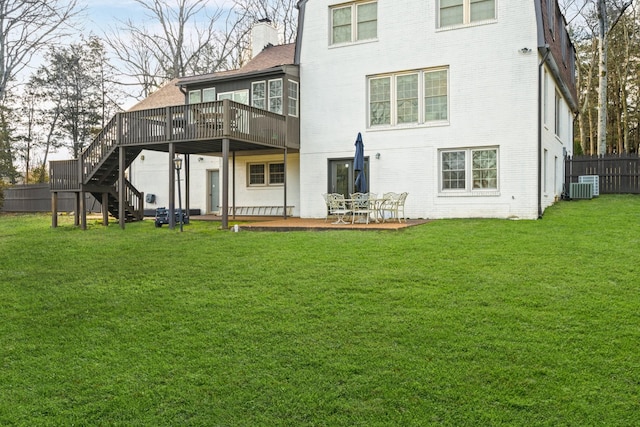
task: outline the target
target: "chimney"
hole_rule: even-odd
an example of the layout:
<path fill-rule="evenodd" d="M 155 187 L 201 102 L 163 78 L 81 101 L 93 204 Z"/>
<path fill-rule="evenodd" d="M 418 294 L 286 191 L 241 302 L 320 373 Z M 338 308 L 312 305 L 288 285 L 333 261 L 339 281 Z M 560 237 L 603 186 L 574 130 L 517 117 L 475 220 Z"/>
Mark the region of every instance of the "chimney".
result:
<path fill-rule="evenodd" d="M 272 24 L 271 19 L 265 18 L 260 20 L 253 26 L 251 34 L 251 42 L 252 54 L 251 58 L 253 59 L 269 45 L 278 45 L 278 33 L 276 28 Z"/>

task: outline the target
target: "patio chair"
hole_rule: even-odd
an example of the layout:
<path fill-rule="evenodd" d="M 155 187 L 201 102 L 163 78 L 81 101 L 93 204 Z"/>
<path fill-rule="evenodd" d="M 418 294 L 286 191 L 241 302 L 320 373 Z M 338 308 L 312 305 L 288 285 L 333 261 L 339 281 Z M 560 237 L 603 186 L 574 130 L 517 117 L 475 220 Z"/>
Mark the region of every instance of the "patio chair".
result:
<path fill-rule="evenodd" d="M 350 215 L 351 210 L 348 206 L 343 194 L 336 193 L 332 193 L 327 196 L 329 203 L 329 215 L 336 216 L 337 220 L 332 224 L 347 224 L 344 219 L 346 215 Z"/>
<path fill-rule="evenodd" d="M 401 222 L 401 218 L 404 219 L 405 223 L 407 222 L 405 215 L 404 208 L 406 199 L 408 195 L 407 191 L 403 193 L 401 193 L 397 201 L 396 212 L 396 216 L 399 222 Z"/>
<path fill-rule="evenodd" d="M 327 222 L 327 221 L 331 215 L 330 197 L 331 195 L 327 193 L 323 193 L 322 196 L 325 202 L 326 206 L 326 211 L 325 222 Z"/>
<path fill-rule="evenodd" d="M 388 192 L 383 194 L 383 200 L 380 205 L 380 212 L 385 223 L 388 220 L 394 220 L 394 219 L 399 221 L 398 216 L 398 203 L 400 199 L 400 194 L 393 192 Z"/>
<path fill-rule="evenodd" d="M 366 224 L 369 224 L 369 219 L 372 214 L 375 214 L 375 210 L 372 209 L 371 202 L 372 199 L 375 199 L 375 193 L 354 193 L 350 194 L 352 213 L 352 225 L 355 221 L 355 217 L 358 215 L 364 215 Z"/>

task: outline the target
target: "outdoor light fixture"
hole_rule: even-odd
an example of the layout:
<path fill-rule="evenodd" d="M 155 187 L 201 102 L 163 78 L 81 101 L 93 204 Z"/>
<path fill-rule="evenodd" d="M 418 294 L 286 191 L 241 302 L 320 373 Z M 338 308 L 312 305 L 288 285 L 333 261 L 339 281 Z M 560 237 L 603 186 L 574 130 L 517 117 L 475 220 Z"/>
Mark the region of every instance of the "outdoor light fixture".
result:
<path fill-rule="evenodd" d="M 177 173 L 178 189 L 179 214 L 180 232 L 183 232 L 183 214 L 181 204 L 181 194 L 180 175 L 180 171 L 182 167 L 182 157 L 176 156 L 173 160 L 175 169 Z"/>
<path fill-rule="evenodd" d="M 381 156 L 379 152 L 378 151 L 375 155 L 376 160 L 377 159 L 380 159 L 380 155 Z"/>

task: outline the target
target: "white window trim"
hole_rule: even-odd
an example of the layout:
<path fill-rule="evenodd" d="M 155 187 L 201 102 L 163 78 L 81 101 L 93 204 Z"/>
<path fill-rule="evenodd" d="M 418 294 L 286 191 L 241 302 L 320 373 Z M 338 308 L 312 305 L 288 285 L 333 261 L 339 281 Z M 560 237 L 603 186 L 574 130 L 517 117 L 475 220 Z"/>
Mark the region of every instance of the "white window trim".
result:
<path fill-rule="evenodd" d="M 268 97 L 267 96 L 268 91 L 267 82 L 265 81 L 255 81 L 257 82 L 252 82 L 251 87 L 251 106 L 258 108 L 264 109 L 268 109 L 267 101 Z M 260 84 L 264 85 L 264 97 L 260 98 L 263 102 L 263 107 L 257 107 L 255 104 L 255 100 L 256 98 L 254 94 L 254 87 L 258 85 Z"/>
<path fill-rule="evenodd" d="M 443 197 L 465 197 L 488 196 L 500 196 L 500 151 L 498 146 L 481 147 L 451 148 L 438 150 L 438 196 Z M 485 151 L 488 150 L 496 150 L 497 188 L 493 189 L 473 189 L 472 159 L 472 153 L 475 151 Z M 465 152 L 465 189 L 444 189 L 443 186 L 442 154 L 448 152 Z"/>
<path fill-rule="evenodd" d="M 446 31 L 455 29 L 471 27 L 490 24 L 497 23 L 498 21 L 498 4 L 499 0 L 495 0 L 494 5 L 494 18 L 487 19 L 483 20 L 473 21 L 470 20 L 470 0 L 463 0 L 463 23 L 459 24 L 444 26 L 440 26 L 440 1 L 438 0 L 436 3 L 436 32 L 441 31 Z"/>
<path fill-rule="evenodd" d="M 285 107 L 284 103 L 285 97 L 285 92 L 284 83 L 282 77 L 277 79 L 271 79 L 267 81 L 267 90 L 266 97 L 267 101 L 266 108 L 268 111 L 283 115 Z M 281 91 L 281 95 L 277 96 L 271 96 L 270 84 L 277 81 L 281 82 L 280 83 Z M 281 103 L 280 103 L 282 111 L 278 112 L 271 110 L 271 99 L 281 98 Z"/>
<path fill-rule="evenodd" d="M 217 100 L 229 99 L 236 102 L 239 102 L 234 99 L 236 94 L 242 94 L 246 95 L 247 103 L 249 103 L 249 90 L 247 89 L 241 89 L 239 90 L 223 92 L 222 92 L 217 95 Z M 232 98 L 227 98 L 230 94 Z"/>
<path fill-rule="evenodd" d="M 450 75 L 448 66 L 398 72 L 394 73 L 367 76 L 367 118 L 367 129 L 372 130 L 397 129 L 411 127 L 425 127 L 449 125 L 450 121 L 451 102 L 450 91 Z M 447 75 L 447 119 L 427 121 L 425 119 L 426 115 L 424 89 L 424 74 L 438 71 L 446 71 Z M 397 124 L 397 77 L 413 74 L 418 73 L 418 110 L 418 122 L 405 123 Z M 373 79 L 391 77 L 391 88 L 390 104 L 391 124 L 371 125 L 370 96 L 370 83 Z"/>
<path fill-rule="evenodd" d="M 378 40 L 378 31 L 376 31 L 376 36 L 377 37 L 359 40 L 357 37 L 358 28 L 357 27 L 358 23 L 357 16 L 357 6 L 372 3 L 379 3 L 376 0 L 372 1 L 358 1 L 332 6 L 329 7 L 329 47 L 338 47 L 363 43 L 367 43 Z M 349 7 L 352 9 L 351 16 L 351 37 L 350 41 L 340 42 L 334 42 L 333 37 L 333 11 L 337 9 L 346 8 Z M 379 15 L 376 13 L 376 23 L 379 23 Z"/>
<path fill-rule="evenodd" d="M 255 162 L 247 163 L 246 170 L 246 186 L 252 188 L 278 187 L 284 186 L 284 183 L 270 183 L 270 164 L 285 164 L 280 161 L 273 161 L 271 162 Z M 250 180 L 251 176 L 250 171 L 252 165 L 262 165 L 264 168 L 264 183 L 260 184 L 251 184 Z"/>
<path fill-rule="evenodd" d="M 299 117 L 299 102 L 300 92 L 299 83 L 295 81 L 290 80 L 289 82 L 288 80 L 288 85 L 295 86 L 296 88 L 296 96 L 297 97 L 293 98 L 290 96 L 290 92 L 291 91 L 287 90 L 287 114 L 290 116 L 295 117 Z M 289 104 L 291 101 L 295 101 L 295 112 L 292 114 L 289 110 Z"/>

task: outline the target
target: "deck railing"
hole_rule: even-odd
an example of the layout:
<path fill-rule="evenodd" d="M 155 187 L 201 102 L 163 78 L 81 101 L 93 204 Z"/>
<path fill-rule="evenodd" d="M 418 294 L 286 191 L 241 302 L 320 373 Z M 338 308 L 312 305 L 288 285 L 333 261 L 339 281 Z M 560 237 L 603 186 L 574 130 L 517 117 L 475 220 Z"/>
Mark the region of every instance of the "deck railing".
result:
<path fill-rule="evenodd" d="M 120 113 L 113 118 L 81 154 L 81 169 L 77 160 L 55 161 L 50 162 L 51 187 L 52 191 L 79 191 L 81 184 L 87 181 L 113 152 L 117 146 L 157 144 L 171 142 L 177 143 L 204 140 L 227 138 L 253 143 L 275 148 L 285 148 L 289 143 L 291 148 L 298 148 L 299 142 L 297 138 L 287 139 L 287 131 L 291 132 L 287 125 L 287 120 L 285 116 L 228 100 L 213 102 L 174 106 Z"/>
<path fill-rule="evenodd" d="M 247 141 L 279 148 L 285 148 L 287 133 L 286 117 L 278 114 L 228 100 L 205 103 L 173 106 L 161 108 L 121 113 L 122 127 L 121 144 L 130 145 L 160 142 L 176 142 L 225 138 L 225 137 Z"/>
<path fill-rule="evenodd" d="M 79 162 L 76 158 L 72 160 L 54 161 L 50 162 L 50 188 L 54 191 L 80 191 L 81 187 L 79 178 L 80 176 Z"/>
<path fill-rule="evenodd" d="M 86 178 L 92 176 L 102 163 L 116 147 L 118 143 L 118 114 L 115 115 L 101 131 L 87 148 L 81 153 L 82 167 L 82 181 L 84 182 Z"/>

